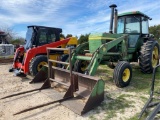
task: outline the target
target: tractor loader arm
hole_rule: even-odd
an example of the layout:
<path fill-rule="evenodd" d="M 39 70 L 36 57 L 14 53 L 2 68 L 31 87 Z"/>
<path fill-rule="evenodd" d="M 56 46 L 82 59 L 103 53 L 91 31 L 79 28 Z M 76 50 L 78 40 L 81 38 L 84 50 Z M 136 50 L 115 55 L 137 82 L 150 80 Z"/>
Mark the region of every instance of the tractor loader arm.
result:
<path fill-rule="evenodd" d="M 127 35 L 125 35 L 123 36 L 118 38 L 114 40 L 109 42 L 102 45 L 95 51 L 90 63 L 88 67 L 87 66 L 87 70 L 89 70 L 89 75 L 94 75 L 104 55 L 104 54 L 109 53 L 108 51 L 115 46 L 122 42 L 122 49 L 121 53 L 123 57 L 123 58 L 127 59 L 127 43 L 126 45 L 127 41 Z"/>
<path fill-rule="evenodd" d="M 93 76 L 95 73 L 103 57 L 103 56 L 107 54 L 109 50 L 120 43 L 121 43 L 121 54 L 119 55 L 122 55 L 124 60 L 128 60 L 127 55 L 127 51 L 128 35 L 122 35 L 121 37 L 115 38 L 115 39 L 111 41 L 101 45 L 96 51 L 89 55 L 90 54 L 86 55 L 84 50 L 87 50 L 84 48 L 88 46 L 88 43 L 84 43 L 78 46 L 75 50 L 72 57 L 72 64 L 74 65 L 77 59 L 78 60 L 86 60 L 90 61 L 90 62 L 87 68 L 86 69 L 85 74 L 88 74 Z"/>
<path fill-rule="evenodd" d="M 79 54 L 84 55 L 85 54 L 84 50 L 87 49 L 88 49 L 89 45 L 89 43 L 87 42 L 80 44 L 75 48 L 77 49 L 73 50 L 73 51 L 72 55 L 73 53 L 71 61 L 72 65 L 74 65 L 76 61 L 76 56 Z M 69 66 L 66 68 L 69 69 Z"/>

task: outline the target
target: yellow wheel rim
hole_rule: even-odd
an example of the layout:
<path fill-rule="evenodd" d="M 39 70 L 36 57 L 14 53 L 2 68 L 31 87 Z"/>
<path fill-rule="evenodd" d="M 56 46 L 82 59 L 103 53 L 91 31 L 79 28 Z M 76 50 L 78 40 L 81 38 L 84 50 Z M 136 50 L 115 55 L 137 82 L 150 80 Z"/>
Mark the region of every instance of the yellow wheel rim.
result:
<path fill-rule="evenodd" d="M 126 82 L 129 80 L 130 74 L 130 70 L 127 68 L 126 68 L 123 73 L 122 79 L 125 83 Z"/>
<path fill-rule="evenodd" d="M 158 59 L 159 61 L 158 56 L 158 48 L 159 47 L 155 46 L 152 52 L 152 67 L 155 67 L 158 63 Z"/>
<path fill-rule="evenodd" d="M 88 65 L 86 61 L 83 61 L 81 64 L 81 71 L 85 72 L 84 71 L 86 70 L 87 66 Z"/>
<path fill-rule="evenodd" d="M 43 66 L 47 64 L 47 62 L 43 62 L 45 61 L 41 62 L 40 62 L 37 67 L 37 70 L 40 71 Z"/>

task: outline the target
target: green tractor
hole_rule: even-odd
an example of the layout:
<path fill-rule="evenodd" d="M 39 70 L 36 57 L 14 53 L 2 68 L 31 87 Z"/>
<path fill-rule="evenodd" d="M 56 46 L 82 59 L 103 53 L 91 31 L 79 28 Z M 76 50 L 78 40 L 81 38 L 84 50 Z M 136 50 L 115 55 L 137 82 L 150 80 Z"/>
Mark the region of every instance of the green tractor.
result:
<path fill-rule="evenodd" d="M 85 43 L 81 44 L 74 50 L 72 58 L 72 65 L 74 65 L 74 71 L 82 73 L 93 76 L 95 74 L 98 67 L 101 63 L 112 63 L 117 62 L 117 64 L 114 69 L 113 78 L 116 85 L 116 86 L 120 87 L 124 87 L 128 86 L 131 80 L 132 76 L 132 68 L 130 64 L 130 62 L 139 62 L 140 70 L 144 73 L 152 73 L 153 69 L 159 62 L 159 57 L 158 59 L 159 51 L 159 46 L 158 42 L 154 39 L 153 35 L 149 34 L 149 27 L 148 20 L 151 20 L 151 18 L 141 12 L 137 11 L 124 13 L 118 15 L 118 11 L 114 8 L 118 7 L 114 4 L 110 6 L 111 10 L 111 14 L 110 27 L 109 33 L 104 33 L 90 34 L 89 37 L 89 41 Z M 112 30 L 113 28 L 113 22 L 114 24 L 114 30 Z"/>
<path fill-rule="evenodd" d="M 156 65 L 160 62 L 158 57 L 159 53 L 159 47 L 158 42 L 154 40 L 153 36 L 149 34 L 148 27 L 148 22 L 151 18 L 144 14 L 138 11 L 125 13 L 123 14 L 117 15 L 116 5 L 112 4 L 110 7 L 112 10 L 111 16 L 110 29 L 109 33 L 89 34 L 89 41 L 78 45 L 75 49 L 71 51 L 71 48 L 47 48 L 48 65 L 43 66 L 30 83 L 35 83 L 40 82 L 45 80 L 44 84 L 40 88 L 27 91 L 10 95 L 0 99 L 3 99 L 35 91 L 50 88 L 56 89 L 52 92 L 47 92 L 51 98 L 61 98 L 61 99 L 40 105 L 27 109 L 21 111 L 15 114 L 15 115 L 44 106 L 59 102 L 73 111 L 78 114 L 81 115 L 87 112 L 93 108 L 99 105 L 104 99 L 104 94 L 105 82 L 101 79 L 94 77 L 97 69 L 100 64 L 103 63 L 118 62 L 114 69 L 113 77 L 115 84 L 119 87 L 123 87 L 128 86 L 131 80 L 132 76 L 132 68 L 129 62 L 139 62 L 140 68 L 142 72 L 147 73 L 151 73 Z M 51 51 L 56 51 L 64 51 L 69 50 L 69 63 L 62 60 L 54 60 L 50 57 Z M 53 62 L 60 64 L 63 64 L 62 68 L 53 66 Z M 114 21 L 114 32 L 112 31 L 113 25 L 113 19 Z M 74 72 L 71 71 L 73 67 Z M 58 90 L 60 93 L 56 94 Z M 63 88 L 65 89 L 63 93 Z"/>

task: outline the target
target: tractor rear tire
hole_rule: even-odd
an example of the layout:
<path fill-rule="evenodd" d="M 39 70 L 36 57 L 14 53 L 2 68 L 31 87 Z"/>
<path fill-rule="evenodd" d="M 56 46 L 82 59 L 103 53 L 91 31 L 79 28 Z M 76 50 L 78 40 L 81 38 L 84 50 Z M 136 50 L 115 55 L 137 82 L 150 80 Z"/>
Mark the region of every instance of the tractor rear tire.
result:
<path fill-rule="evenodd" d="M 124 61 L 119 61 L 114 70 L 113 77 L 115 83 L 117 87 L 121 87 L 120 88 L 128 86 L 131 80 L 132 76 L 132 70 L 131 66 L 128 62 Z"/>
<path fill-rule="evenodd" d="M 47 56 L 43 55 L 38 55 L 40 56 L 36 56 L 35 59 L 34 57 L 30 63 L 29 68 L 29 70 L 31 75 L 34 76 L 38 73 L 43 66 L 44 65 L 48 64 L 47 63 Z"/>
<path fill-rule="evenodd" d="M 85 71 L 89 63 L 87 62 L 89 61 L 81 60 L 77 60 L 74 65 L 74 71 L 77 72 L 81 73 L 85 73 Z"/>
<path fill-rule="evenodd" d="M 150 40 L 150 41 L 145 42 L 141 48 L 140 52 L 139 63 L 140 68 L 143 73 L 151 73 L 153 72 L 153 68 L 157 66 L 156 65 L 160 64 L 159 63 L 159 47 L 158 42 L 154 40 Z"/>

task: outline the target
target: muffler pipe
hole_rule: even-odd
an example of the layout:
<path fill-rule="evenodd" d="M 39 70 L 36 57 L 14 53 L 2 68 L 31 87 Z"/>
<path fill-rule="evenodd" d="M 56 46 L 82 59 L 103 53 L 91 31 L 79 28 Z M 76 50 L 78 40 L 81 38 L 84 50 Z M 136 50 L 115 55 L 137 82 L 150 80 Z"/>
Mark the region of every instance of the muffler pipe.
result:
<path fill-rule="evenodd" d="M 111 9 L 111 13 L 110 22 L 110 26 L 109 33 L 113 33 L 113 24 L 114 14 L 114 10 L 117 6 L 114 4 L 113 4 L 109 6 Z"/>
<path fill-rule="evenodd" d="M 114 33 L 117 33 L 117 25 L 118 15 L 118 11 L 119 10 L 115 9 L 114 16 Z"/>

